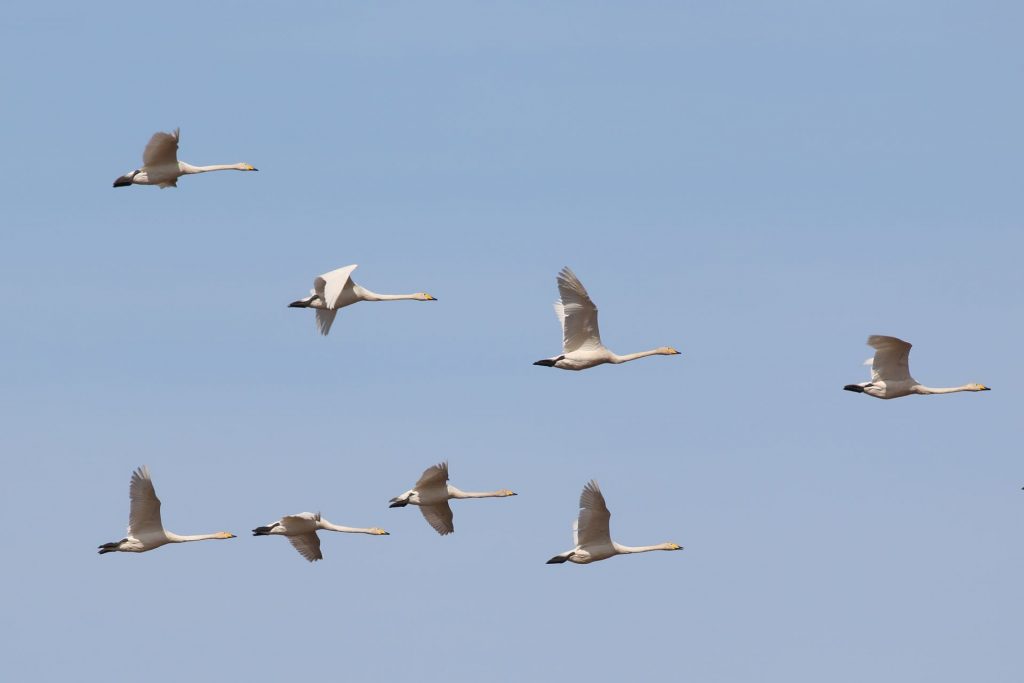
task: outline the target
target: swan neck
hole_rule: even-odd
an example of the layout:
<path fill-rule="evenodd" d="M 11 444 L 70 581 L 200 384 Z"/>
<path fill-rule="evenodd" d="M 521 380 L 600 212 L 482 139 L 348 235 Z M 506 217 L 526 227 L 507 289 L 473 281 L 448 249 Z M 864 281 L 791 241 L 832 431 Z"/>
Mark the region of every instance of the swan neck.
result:
<path fill-rule="evenodd" d="M 612 360 L 611 362 L 616 364 L 631 361 L 640 358 L 659 354 L 659 350 L 655 349 L 646 351 L 623 355 L 612 354 Z"/>
<path fill-rule="evenodd" d="M 165 530 L 165 534 L 169 541 L 175 543 L 196 541 L 220 539 L 222 535 L 218 533 L 210 534 L 188 535 L 179 535 Z"/>
<path fill-rule="evenodd" d="M 646 552 L 660 550 L 669 550 L 668 544 L 660 544 L 645 546 L 625 546 L 617 543 L 613 543 L 614 547 L 618 553 L 623 554 L 641 553 Z"/>
<path fill-rule="evenodd" d="M 478 498 L 499 497 L 503 497 L 506 495 L 504 491 L 484 492 L 465 492 L 449 485 L 448 489 L 449 497 L 453 499 L 465 499 Z"/>
<path fill-rule="evenodd" d="M 246 170 L 243 164 L 228 164 L 201 166 L 195 166 L 183 162 L 179 162 L 179 166 L 183 173 L 188 174 L 193 174 L 213 171 L 226 170 Z"/>
<path fill-rule="evenodd" d="M 417 294 L 379 294 L 362 288 L 362 299 L 368 301 L 383 301 L 404 300 L 417 299 Z"/>
<path fill-rule="evenodd" d="M 318 524 L 318 528 L 337 532 L 348 533 L 362 533 L 371 534 L 375 533 L 374 530 L 366 528 L 356 528 L 341 526 L 322 520 Z"/>
<path fill-rule="evenodd" d="M 969 391 L 970 389 L 969 385 L 959 387 L 941 388 L 932 388 L 921 385 L 917 385 L 914 389 L 914 392 L 921 395 L 946 394 L 964 391 Z"/>

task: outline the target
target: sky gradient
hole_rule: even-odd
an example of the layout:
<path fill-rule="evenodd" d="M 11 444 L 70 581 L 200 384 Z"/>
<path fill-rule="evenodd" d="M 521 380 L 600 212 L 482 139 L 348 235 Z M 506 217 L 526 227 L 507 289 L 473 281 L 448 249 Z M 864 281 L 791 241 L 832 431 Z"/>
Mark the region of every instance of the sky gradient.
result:
<path fill-rule="evenodd" d="M 108 8 L 63 2 L 22 3 L 5 9 L 0 35 L 5 97 L 0 289 L 4 293 L 0 509 L 8 522 L 0 654 L 16 680 L 300 680 L 542 681 L 565 678 L 797 683 L 1019 681 L 1024 587 L 1021 336 L 1024 332 L 1020 168 L 1024 152 L 1020 3 L 434 2 L 186 3 Z M 571 265 L 599 307 L 603 342 L 620 354 L 671 344 L 684 354 L 571 373 L 530 365 L 560 351 L 554 274 Z M 131 469 L 149 464 L 168 529 L 185 534 L 232 531 L 238 539 L 98 557 L 95 546 L 124 536 Z M 685 551 L 618 558 L 588 566 L 543 564 L 569 547 L 579 491 L 590 477 L 599 480 L 612 513 L 612 537 L 631 546 L 676 541 Z M 993 392 L 880 401 L 840 390 L 868 378 L 869 333 L 910 340 L 913 376 L 932 387 L 984 382 Z M 320 273 L 357 262 L 356 281 L 379 293 L 430 291 L 438 302 L 364 303 L 341 311 L 328 338 L 318 336 L 311 311 L 288 309 Z M 137 167 L 150 134 L 181 126 L 179 158 L 195 165 L 248 161 L 261 171 L 181 178 L 178 189 L 110 188 L 114 178 Z M 455 487 L 519 492 L 515 499 L 454 501 L 456 534 L 439 538 L 415 510 L 386 507 L 430 465 L 447 458 Z M 388 528 L 388 538 L 321 533 L 324 561 L 309 565 L 281 538 L 251 538 L 249 529 L 298 511 L 320 511 L 335 524 Z"/>

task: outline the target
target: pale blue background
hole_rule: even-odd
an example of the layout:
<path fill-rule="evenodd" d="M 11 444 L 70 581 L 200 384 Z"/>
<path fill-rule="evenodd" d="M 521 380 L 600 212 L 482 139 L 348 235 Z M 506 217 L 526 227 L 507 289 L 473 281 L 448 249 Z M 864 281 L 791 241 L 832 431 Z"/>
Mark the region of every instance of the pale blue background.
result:
<path fill-rule="evenodd" d="M 708 682 L 1019 681 L 1021 676 L 1024 473 L 1021 456 L 1022 208 L 1024 12 L 1018 2 L 353 2 L 246 2 L 216 3 L 22 3 L 5 6 L 0 30 L 3 228 L 0 234 L 3 577 L 0 653 L 10 680 L 682 680 Z M 604 341 L 620 354 L 671 343 L 685 354 L 571 374 L 529 365 L 559 351 L 554 274 L 569 263 L 600 306 Z M 616 559 L 588 567 L 543 564 L 569 546 L 579 489 L 592 476 L 606 490 L 615 538 L 630 545 L 676 540 L 687 550 Z M 869 333 L 895 334 L 915 343 L 911 369 L 921 382 L 941 386 L 983 381 L 994 392 L 881 402 L 840 390 L 866 378 Z M 99 558 L 94 547 L 124 535 L 130 470 L 150 464 L 168 528 L 183 534 L 230 530 L 240 538 Z M 341 313 L 329 338 L 318 337 L 310 312 L 286 309 L 322 271 L 358 262 L 357 281 L 378 292 L 430 291 L 438 303 L 362 304 Z M 439 538 L 414 509 L 388 510 L 387 499 L 408 488 L 427 465 L 449 458 L 453 484 L 466 489 L 514 488 L 519 498 L 455 503 L 456 535 Z M 114 177 L 137 167 L 150 134 L 182 127 L 181 158 L 195 164 L 253 162 L 260 174 L 222 173 L 182 180 L 179 189 L 110 188 Z M 390 538 L 323 535 L 324 562 L 309 566 L 281 539 L 251 539 L 252 527 L 301 510 L 320 510 L 335 523 L 389 528 Z"/>

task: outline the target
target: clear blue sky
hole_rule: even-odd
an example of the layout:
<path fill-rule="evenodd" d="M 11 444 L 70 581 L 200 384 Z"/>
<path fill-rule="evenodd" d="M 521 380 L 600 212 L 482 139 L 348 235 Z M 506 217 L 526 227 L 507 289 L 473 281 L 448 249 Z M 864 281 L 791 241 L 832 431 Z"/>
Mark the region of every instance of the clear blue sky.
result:
<path fill-rule="evenodd" d="M 247 2 L 155 4 L 17 3 L 6 8 L 0 29 L 4 89 L 0 281 L 2 513 L 6 521 L 0 642 L 5 672 L 19 680 L 129 680 L 247 680 L 679 680 L 707 682 L 1020 681 L 1024 582 L 1022 425 L 1022 90 L 1024 8 L 1013 2 L 347 2 Z M 684 354 L 573 374 L 530 365 L 559 351 L 554 274 L 572 265 L 600 307 L 604 342 L 620 353 L 673 344 Z M 987 383 L 993 392 L 882 402 L 840 390 L 867 377 L 868 334 L 894 334 L 915 343 L 911 369 L 926 384 Z M 630 545 L 676 540 L 686 551 L 619 558 L 587 567 L 543 564 L 569 546 L 580 487 L 598 478 L 613 512 L 612 535 Z M 183 534 L 230 530 L 240 538 L 99 557 L 94 547 L 124 535 L 131 469 L 150 465 L 168 528 Z M 439 302 L 364 304 L 342 311 L 328 339 L 318 337 L 310 312 L 285 308 L 320 272 L 359 262 L 358 281 L 379 292 L 430 291 Z M 442 458 L 461 489 L 513 488 L 518 498 L 455 503 L 455 536 L 439 538 L 414 509 L 389 510 L 386 502 Z M 261 171 L 184 178 L 177 190 L 109 187 L 116 176 L 137 167 L 149 135 L 181 126 L 181 158 L 193 164 L 251 162 Z M 308 565 L 282 539 L 249 537 L 252 527 L 307 509 L 341 524 L 389 528 L 390 538 L 323 535 L 324 562 Z"/>

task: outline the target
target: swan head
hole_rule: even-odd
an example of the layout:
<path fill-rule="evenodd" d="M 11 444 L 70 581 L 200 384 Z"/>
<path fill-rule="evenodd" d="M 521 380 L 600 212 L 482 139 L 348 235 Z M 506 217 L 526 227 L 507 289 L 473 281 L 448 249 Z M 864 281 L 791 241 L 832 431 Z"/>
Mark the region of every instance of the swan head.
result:
<path fill-rule="evenodd" d="M 981 384 L 969 384 L 967 388 L 971 391 L 987 391 L 991 390 L 991 388 Z"/>
<path fill-rule="evenodd" d="M 658 352 L 662 355 L 681 355 L 681 352 L 672 347 L 659 347 Z"/>
<path fill-rule="evenodd" d="M 498 492 L 501 496 L 509 497 L 507 496 L 515 496 L 518 494 L 510 490 L 504 489 Z"/>
<path fill-rule="evenodd" d="M 235 535 L 228 532 L 218 532 L 215 534 L 215 538 L 220 539 L 226 539 L 235 538 Z"/>
<path fill-rule="evenodd" d="M 677 550 L 681 550 L 684 548 L 678 544 L 671 542 L 665 543 L 665 549 L 670 551 Z"/>
<path fill-rule="evenodd" d="M 436 301 L 437 299 L 433 296 L 425 292 L 421 292 L 414 295 L 416 300 L 425 301 Z"/>
<path fill-rule="evenodd" d="M 258 171 L 258 169 L 251 165 L 252 164 L 250 164 L 244 163 L 240 164 L 240 169 L 246 171 Z"/>
<path fill-rule="evenodd" d="M 374 535 L 390 535 L 389 532 L 379 528 L 373 528 L 369 531 Z"/>

